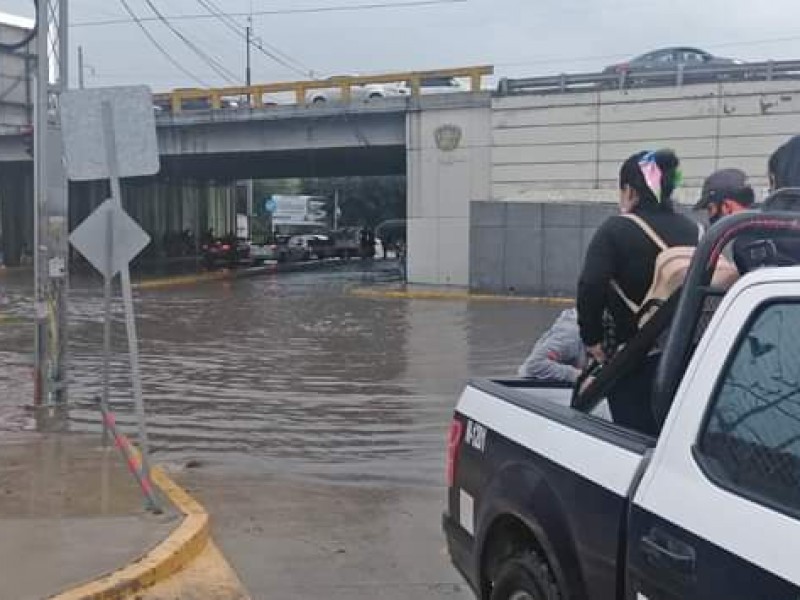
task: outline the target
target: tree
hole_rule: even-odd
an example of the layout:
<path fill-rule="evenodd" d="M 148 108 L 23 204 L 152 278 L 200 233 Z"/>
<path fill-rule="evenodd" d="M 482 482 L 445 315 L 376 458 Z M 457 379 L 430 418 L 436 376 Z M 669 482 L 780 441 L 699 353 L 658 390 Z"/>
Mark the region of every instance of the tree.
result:
<path fill-rule="evenodd" d="M 339 222 L 340 226 L 366 226 L 374 228 L 382 222 L 391 219 L 404 219 L 406 215 L 406 178 L 402 176 L 381 176 L 377 177 L 353 177 L 322 179 L 306 179 L 301 182 L 302 194 L 323 196 L 332 200 L 338 191 L 341 215 Z"/>

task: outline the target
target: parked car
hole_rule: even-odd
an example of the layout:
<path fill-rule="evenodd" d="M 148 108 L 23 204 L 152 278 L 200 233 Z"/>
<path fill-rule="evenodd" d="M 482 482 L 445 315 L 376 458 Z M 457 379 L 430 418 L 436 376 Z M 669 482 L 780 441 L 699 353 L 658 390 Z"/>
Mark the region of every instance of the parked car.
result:
<path fill-rule="evenodd" d="M 251 246 L 246 240 L 227 237 L 216 239 L 202 245 L 201 250 L 203 260 L 207 268 L 210 269 L 221 267 L 233 268 L 239 266 L 252 264 L 251 253 Z"/>
<path fill-rule="evenodd" d="M 351 102 L 362 102 L 400 95 L 399 86 L 390 84 L 366 84 L 364 85 L 355 85 L 351 86 Z M 334 84 L 329 88 L 311 90 L 307 96 L 307 102 L 314 104 L 322 104 L 329 101 L 338 102 L 342 100 L 342 89 Z M 337 77 L 352 77 L 352 75 L 343 75 L 329 78 L 334 81 Z"/>
<path fill-rule="evenodd" d="M 250 263 L 255 266 L 262 265 L 269 261 L 274 259 L 273 253 L 270 248 L 270 245 L 266 244 L 256 244 L 251 242 L 249 243 L 250 255 Z"/>
<path fill-rule="evenodd" d="M 634 78 L 638 75 L 659 72 L 676 73 L 682 65 L 686 80 L 714 80 L 715 76 L 704 71 L 708 69 L 742 64 L 742 61 L 729 58 L 715 56 L 703 50 L 689 47 L 675 47 L 653 51 L 625 62 L 609 66 L 603 72 L 607 74 L 625 75 Z M 704 70 L 702 74 L 691 71 Z"/>
<path fill-rule="evenodd" d="M 422 79 L 420 83 L 420 94 L 442 94 L 466 92 L 470 90 L 458 79 L 453 77 L 432 77 Z M 398 92 L 402 95 L 410 95 L 412 91 L 411 81 L 406 81 L 398 88 Z"/>
<path fill-rule="evenodd" d="M 570 388 L 527 381 L 474 381 L 465 388 L 455 412 L 448 438 L 447 463 L 448 500 L 444 523 L 450 557 L 481 600 L 612 599 L 704 600 L 714 598 L 797 598 L 800 594 L 800 382 L 800 267 L 766 268 L 747 273 L 728 291 L 709 288 L 712 270 L 725 245 L 740 236 L 800 235 L 796 215 L 749 213 L 726 218 L 699 244 L 682 290 L 669 300 L 598 376 L 587 392 L 574 396 Z M 656 438 L 618 426 L 590 412 L 611 384 L 651 351 L 669 328 L 669 337 L 663 349 L 654 391 L 656 412 L 665 425 Z"/>
<path fill-rule="evenodd" d="M 331 258 L 349 259 L 360 255 L 359 235 L 357 229 L 347 228 L 335 231 L 332 231 L 325 235 L 316 235 L 313 239 L 309 241 L 309 248 L 312 255 L 319 260 Z"/>
<path fill-rule="evenodd" d="M 266 248 L 269 254 L 269 259 L 281 263 L 310 260 L 311 256 L 307 241 L 303 239 L 305 236 L 298 236 L 278 235 L 272 244 L 267 245 Z"/>

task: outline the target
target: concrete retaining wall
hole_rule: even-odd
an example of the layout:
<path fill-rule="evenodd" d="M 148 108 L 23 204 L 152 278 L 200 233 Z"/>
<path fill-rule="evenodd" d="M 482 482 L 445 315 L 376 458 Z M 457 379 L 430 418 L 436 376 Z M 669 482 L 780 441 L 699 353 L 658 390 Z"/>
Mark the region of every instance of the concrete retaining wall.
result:
<path fill-rule="evenodd" d="M 580 270 L 588 245 L 598 226 L 608 217 L 618 213 L 618 207 L 613 204 L 567 203 L 559 204 L 488 201 L 472 203 L 470 226 L 470 288 L 475 291 L 502 292 L 512 291 L 525 294 L 574 297 Z"/>
<path fill-rule="evenodd" d="M 738 167 L 748 172 L 757 186 L 766 187 L 766 161 L 771 152 L 792 135 L 800 132 L 800 82 L 782 81 L 699 85 L 549 96 L 531 95 L 493 99 L 492 119 L 492 199 L 608 200 L 615 194 L 616 179 L 621 162 L 635 151 L 665 147 L 673 148 L 681 158 L 686 179 L 685 201 L 691 201 L 705 176 L 717 168 Z"/>

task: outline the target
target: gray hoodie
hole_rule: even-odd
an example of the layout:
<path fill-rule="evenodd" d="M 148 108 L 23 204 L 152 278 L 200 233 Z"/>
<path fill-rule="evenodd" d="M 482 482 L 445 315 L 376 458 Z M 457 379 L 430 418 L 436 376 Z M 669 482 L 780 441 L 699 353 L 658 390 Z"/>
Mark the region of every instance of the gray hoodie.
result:
<path fill-rule="evenodd" d="M 533 379 L 544 381 L 574 383 L 577 379 L 586 362 L 586 350 L 581 340 L 577 319 L 577 309 L 569 309 L 563 311 L 548 331 L 543 334 L 535 344 L 530 355 L 518 369 L 518 376 L 522 378 Z"/>

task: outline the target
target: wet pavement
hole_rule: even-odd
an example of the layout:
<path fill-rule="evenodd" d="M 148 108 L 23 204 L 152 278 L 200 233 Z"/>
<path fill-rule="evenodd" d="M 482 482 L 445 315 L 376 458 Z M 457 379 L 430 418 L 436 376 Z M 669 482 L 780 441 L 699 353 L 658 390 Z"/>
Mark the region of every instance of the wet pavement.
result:
<path fill-rule="evenodd" d="M 143 290 L 136 293 L 145 392 L 155 459 L 183 469 L 179 477 L 206 505 L 214 518 L 215 536 L 255 598 L 469 598 L 462 581 L 447 562 L 440 528 L 445 435 L 454 404 L 465 381 L 472 376 L 510 376 L 560 308 L 533 304 L 364 298 L 349 295 L 347 289 L 388 281 L 395 275 L 387 265 L 348 265 L 329 272 L 291 274 L 170 289 Z M 99 281 L 74 281 L 71 339 L 73 431 L 100 432 L 99 417 L 91 398 L 99 394 L 102 303 Z M 4 277 L 0 282 L 11 303 L 0 311 L 24 322 L 0 322 L 0 430 L 24 427 L 28 420 L 16 407 L 30 396 L 30 326 L 26 321 L 30 292 L 22 277 Z M 133 424 L 127 381 L 124 330 L 120 319 L 115 329 L 114 404 L 122 423 Z"/>
<path fill-rule="evenodd" d="M 174 510 L 168 509 L 162 516 L 145 512 L 141 494 L 112 446 L 104 449 L 97 437 L 24 434 L 6 432 L 0 438 L 0 598 L 19 600 L 35 600 L 61 592 L 123 566 L 144 554 L 166 538 L 179 521 Z"/>

